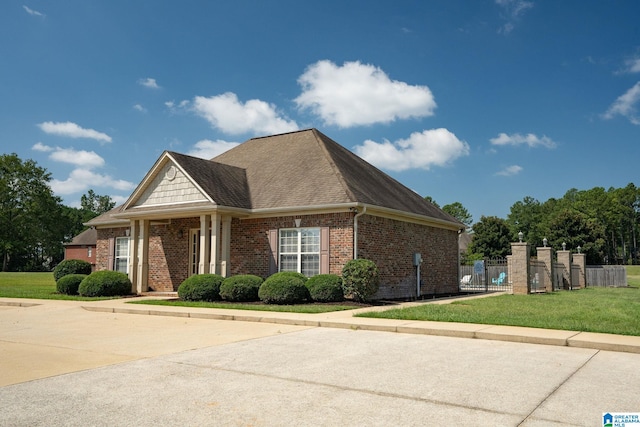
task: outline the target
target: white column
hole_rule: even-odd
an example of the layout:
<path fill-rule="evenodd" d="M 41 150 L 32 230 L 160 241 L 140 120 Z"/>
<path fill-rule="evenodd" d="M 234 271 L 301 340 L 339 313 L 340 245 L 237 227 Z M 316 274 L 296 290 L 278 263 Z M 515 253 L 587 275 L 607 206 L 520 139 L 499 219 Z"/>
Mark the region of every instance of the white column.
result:
<path fill-rule="evenodd" d="M 148 271 L 149 267 L 148 263 L 149 243 L 149 220 L 143 220 L 139 220 L 138 243 L 138 256 L 137 266 L 138 268 L 136 288 L 138 293 L 146 292 L 148 289 Z"/>
<path fill-rule="evenodd" d="M 129 246 L 129 253 L 128 276 L 132 284 L 132 292 L 136 293 L 137 289 L 137 285 L 138 265 L 139 261 L 138 254 L 138 232 L 139 228 L 137 225 L 137 221 L 131 219 L 130 223 Z"/>
<path fill-rule="evenodd" d="M 211 234 L 210 245 L 211 249 L 210 260 L 210 272 L 214 274 L 220 274 L 220 266 L 219 262 L 220 252 L 220 217 L 216 211 L 211 217 Z"/>
<path fill-rule="evenodd" d="M 221 254 L 221 263 L 220 274 L 226 278 L 229 273 L 230 267 L 230 248 L 231 226 L 231 217 L 227 216 L 222 219 Z"/>
<path fill-rule="evenodd" d="M 209 229 L 210 215 L 200 215 L 200 245 L 199 274 L 205 274 L 209 273 L 210 263 L 210 242 L 208 238 L 209 233 Z"/>

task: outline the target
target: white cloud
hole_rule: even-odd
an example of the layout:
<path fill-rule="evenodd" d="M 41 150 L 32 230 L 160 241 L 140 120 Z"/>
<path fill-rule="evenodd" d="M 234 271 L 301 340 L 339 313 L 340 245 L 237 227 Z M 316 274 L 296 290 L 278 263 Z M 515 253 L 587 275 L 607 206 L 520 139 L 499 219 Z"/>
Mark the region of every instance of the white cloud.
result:
<path fill-rule="evenodd" d="M 139 104 L 136 104 L 132 107 L 136 110 L 140 112 L 145 113 L 147 112 L 147 109 L 143 107 L 143 106 Z"/>
<path fill-rule="evenodd" d="M 24 10 L 29 14 L 33 16 L 45 17 L 46 15 L 36 10 L 34 10 L 25 5 L 23 5 Z"/>
<path fill-rule="evenodd" d="M 32 146 L 32 150 L 36 151 L 45 152 L 49 152 L 54 150 L 54 148 L 43 144 L 40 142 L 38 142 Z"/>
<path fill-rule="evenodd" d="M 502 146 L 507 145 L 513 145 L 515 146 L 525 144 L 533 148 L 539 146 L 543 146 L 549 148 L 556 148 L 556 143 L 546 136 L 539 137 L 531 133 L 525 135 L 517 134 L 519 133 L 508 135 L 505 133 L 500 133 L 498 137 L 490 139 L 491 145 L 498 145 Z"/>
<path fill-rule="evenodd" d="M 443 128 L 413 132 L 408 139 L 402 139 L 392 142 L 385 140 L 381 144 L 367 139 L 362 145 L 354 147 L 355 152 L 366 161 L 378 167 L 389 170 L 400 171 L 411 169 L 428 169 L 432 166 L 445 166 L 458 158 L 469 154 L 469 145 L 465 142 L 460 140 L 451 132 Z"/>
<path fill-rule="evenodd" d="M 73 138 L 88 138 L 97 140 L 103 142 L 111 142 L 112 138 L 107 134 L 91 129 L 85 129 L 74 123 L 70 122 L 44 122 L 37 125 L 46 133 Z"/>
<path fill-rule="evenodd" d="M 87 169 L 79 168 L 73 170 L 67 179 L 63 181 L 54 179 L 49 183 L 55 194 L 67 195 L 86 190 L 90 188 L 111 188 L 122 191 L 132 191 L 136 184 L 123 180 L 118 180 L 106 175 L 96 173 Z"/>
<path fill-rule="evenodd" d="M 640 71 L 640 58 L 636 57 L 635 58 L 631 58 L 626 60 L 625 63 L 625 67 L 624 72 L 631 73 L 639 73 Z"/>
<path fill-rule="evenodd" d="M 620 115 L 627 118 L 632 123 L 636 125 L 640 125 L 640 117 L 638 114 L 636 106 L 640 101 L 640 80 L 624 94 L 617 98 L 616 100 L 603 115 L 603 118 L 608 119 L 612 119 L 615 115 Z"/>
<path fill-rule="evenodd" d="M 239 145 L 239 143 L 233 142 L 229 142 L 221 140 L 213 141 L 205 139 L 197 142 L 194 146 L 187 154 L 197 157 L 205 159 L 211 159 L 226 151 Z"/>
<path fill-rule="evenodd" d="M 534 6 L 533 1 L 519 0 L 495 0 L 496 4 L 502 8 L 505 14 L 504 17 L 507 21 L 504 26 L 500 28 L 499 33 L 508 34 L 515 28 L 515 23 L 523 16 L 526 11 Z"/>
<path fill-rule="evenodd" d="M 74 164 L 88 169 L 96 167 L 102 167 L 105 163 L 104 159 L 93 151 L 77 150 L 70 148 L 53 147 L 45 145 L 40 142 L 31 147 L 34 151 L 47 152 L 51 152 L 49 158 L 54 161 L 59 162 Z"/>
<path fill-rule="evenodd" d="M 513 176 L 518 174 L 524 169 L 520 166 L 516 165 L 512 165 L 507 167 L 501 171 L 496 173 L 496 175 L 501 176 Z"/>
<path fill-rule="evenodd" d="M 88 169 L 96 167 L 102 167 L 105 163 L 104 159 L 93 151 L 75 150 L 72 148 L 58 148 L 53 151 L 49 157 L 51 160 L 78 165 Z"/>
<path fill-rule="evenodd" d="M 228 134 L 241 134 L 250 132 L 262 134 L 276 134 L 298 130 L 296 122 L 279 116 L 274 105 L 256 99 L 250 100 L 243 104 L 234 93 L 228 92 L 220 95 L 209 97 L 195 96 L 193 103 L 193 110 L 199 115 L 204 118 L 214 127 Z"/>
<path fill-rule="evenodd" d="M 161 87 L 157 84 L 156 79 L 150 78 L 143 78 L 138 80 L 138 84 L 139 84 L 145 87 L 153 89 L 158 89 Z"/>
<path fill-rule="evenodd" d="M 304 73 L 299 77 L 298 82 L 302 88 L 302 92 L 295 100 L 300 110 L 308 109 L 322 118 L 325 124 L 338 126 L 342 128 L 379 123 L 387 123 L 399 119 L 423 117 L 433 115 L 436 104 L 430 89 L 426 86 L 417 86 L 390 79 L 384 71 L 377 67 L 359 62 L 345 62 L 343 66 L 339 66 L 328 60 L 322 60 L 308 67 Z"/>

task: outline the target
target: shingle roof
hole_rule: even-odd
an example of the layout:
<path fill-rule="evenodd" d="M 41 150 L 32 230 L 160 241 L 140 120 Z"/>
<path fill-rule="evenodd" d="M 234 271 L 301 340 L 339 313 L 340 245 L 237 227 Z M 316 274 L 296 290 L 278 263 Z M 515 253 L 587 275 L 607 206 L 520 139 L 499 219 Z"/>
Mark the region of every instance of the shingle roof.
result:
<path fill-rule="evenodd" d="M 96 245 L 97 241 L 97 230 L 90 228 L 77 235 L 73 238 L 71 242 L 63 244 L 66 246 L 83 246 Z"/>
<path fill-rule="evenodd" d="M 456 219 L 444 212 L 422 197 L 317 130 L 310 129 L 290 133 L 251 139 L 211 160 L 245 169 L 248 185 L 251 190 L 251 203 L 253 209 L 305 206 L 330 205 L 345 203 L 360 203 L 392 209 L 457 223 Z"/>

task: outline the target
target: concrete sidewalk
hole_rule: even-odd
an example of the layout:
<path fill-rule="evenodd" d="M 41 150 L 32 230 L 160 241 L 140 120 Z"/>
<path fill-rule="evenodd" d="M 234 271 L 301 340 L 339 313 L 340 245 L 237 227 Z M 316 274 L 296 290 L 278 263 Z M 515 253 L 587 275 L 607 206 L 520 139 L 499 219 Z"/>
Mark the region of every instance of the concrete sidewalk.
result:
<path fill-rule="evenodd" d="M 130 304 L 128 299 L 109 300 L 82 304 L 83 309 L 90 311 L 129 314 L 185 317 L 190 318 L 269 323 L 311 327 L 323 327 L 419 334 L 468 338 L 575 347 L 621 352 L 640 353 L 640 337 L 607 334 L 522 327 L 427 321 L 415 321 L 357 317 L 353 316 L 358 313 L 387 310 L 391 308 L 406 307 L 431 303 L 445 304 L 455 300 L 474 298 L 490 297 L 491 293 L 478 296 L 461 297 L 429 301 L 400 303 L 392 306 L 380 306 L 318 314 L 285 313 L 261 311 L 159 306 Z M 158 296 L 147 296 L 143 299 L 158 299 Z"/>

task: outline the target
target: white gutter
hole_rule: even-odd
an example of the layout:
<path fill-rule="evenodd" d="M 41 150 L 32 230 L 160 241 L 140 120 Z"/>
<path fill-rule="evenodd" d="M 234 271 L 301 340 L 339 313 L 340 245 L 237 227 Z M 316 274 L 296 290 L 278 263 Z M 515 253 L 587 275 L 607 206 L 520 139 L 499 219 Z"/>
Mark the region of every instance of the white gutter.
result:
<path fill-rule="evenodd" d="M 358 247 L 357 243 L 358 229 L 358 217 L 362 216 L 366 212 L 367 208 L 366 206 L 361 207 L 363 208 L 361 212 L 358 212 L 357 208 L 353 208 L 357 212 L 353 219 L 354 220 L 353 231 L 353 259 L 358 259 Z"/>

